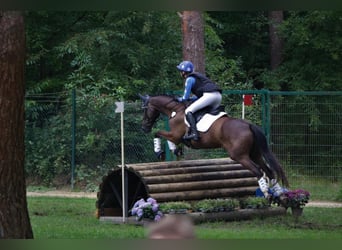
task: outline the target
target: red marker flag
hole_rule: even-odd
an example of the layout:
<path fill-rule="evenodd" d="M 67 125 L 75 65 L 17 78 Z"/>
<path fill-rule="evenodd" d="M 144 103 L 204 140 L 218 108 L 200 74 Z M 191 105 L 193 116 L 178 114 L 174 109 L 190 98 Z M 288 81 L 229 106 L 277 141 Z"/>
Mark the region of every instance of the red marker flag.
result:
<path fill-rule="evenodd" d="M 249 106 L 253 105 L 253 95 L 243 95 L 243 102 L 245 106 Z"/>

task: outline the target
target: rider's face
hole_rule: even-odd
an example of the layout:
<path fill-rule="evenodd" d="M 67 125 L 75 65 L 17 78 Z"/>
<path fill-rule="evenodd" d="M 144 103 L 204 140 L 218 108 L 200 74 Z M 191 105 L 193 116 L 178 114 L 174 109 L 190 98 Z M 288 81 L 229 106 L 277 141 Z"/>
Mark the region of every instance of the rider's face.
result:
<path fill-rule="evenodd" d="M 186 72 L 182 71 L 180 71 L 180 74 L 182 78 L 186 78 Z"/>

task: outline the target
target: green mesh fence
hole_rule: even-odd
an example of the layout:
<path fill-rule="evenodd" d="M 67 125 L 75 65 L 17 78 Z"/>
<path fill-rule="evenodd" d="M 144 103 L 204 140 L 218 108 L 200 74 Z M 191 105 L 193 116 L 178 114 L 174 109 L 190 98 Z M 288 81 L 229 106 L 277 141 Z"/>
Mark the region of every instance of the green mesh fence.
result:
<path fill-rule="evenodd" d="M 270 132 L 272 148 L 284 166 L 293 186 L 297 187 L 306 186 L 316 194 L 318 198 L 323 196 L 323 193 L 330 194 L 332 198 L 336 196 L 341 189 L 342 171 L 342 98 L 341 93 L 331 93 L 327 92 L 313 93 L 293 93 L 273 93 L 271 99 L 272 99 Z"/>
<path fill-rule="evenodd" d="M 253 105 L 244 107 L 244 118 L 262 127 L 267 135 L 272 150 L 279 159 L 287 174 L 292 188 L 306 188 L 312 192 L 314 198 L 318 198 L 330 196 L 335 198 L 341 189 L 342 167 L 342 138 L 341 118 L 342 93 L 334 93 L 320 92 L 316 93 L 252 91 L 232 91 L 224 93 L 223 104 L 227 113 L 231 116 L 241 118 L 243 113 L 242 94 L 253 94 Z M 29 180 L 49 185 L 70 184 L 72 172 L 71 164 L 72 160 L 72 93 L 59 93 L 27 96 L 26 103 L 26 170 Z M 96 189 L 104 176 L 110 170 L 121 164 L 121 148 L 120 113 L 115 113 L 115 99 L 105 95 L 88 95 L 78 92 L 76 96 L 75 151 L 75 184 L 81 184 L 86 185 L 87 189 Z M 136 102 L 125 102 L 124 125 L 125 163 L 136 163 L 158 161 L 153 150 L 153 135 L 157 130 L 166 128 L 166 117 L 161 116 L 151 134 L 145 134 L 140 130 L 143 113 L 140 100 Z M 223 149 L 207 150 L 195 150 L 184 147 L 184 159 L 201 159 L 227 157 L 227 153 Z M 167 160 L 177 160 L 172 154 L 167 154 Z M 168 153 L 167 145 L 164 140 L 164 150 Z"/>

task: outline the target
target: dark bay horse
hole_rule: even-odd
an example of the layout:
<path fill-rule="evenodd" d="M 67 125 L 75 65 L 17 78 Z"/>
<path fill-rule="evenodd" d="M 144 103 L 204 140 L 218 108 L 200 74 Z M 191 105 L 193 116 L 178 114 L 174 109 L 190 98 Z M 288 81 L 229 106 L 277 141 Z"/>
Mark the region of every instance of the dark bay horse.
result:
<path fill-rule="evenodd" d="M 259 127 L 244 120 L 230 117 L 226 115 L 217 119 L 212 125 L 208 131 L 204 133 L 200 132 L 200 140 L 187 143 L 187 145 L 195 149 L 212 148 L 224 148 L 232 159 L 236 161 L 248 169 L 257 176 L 259 185 L 266 197 L 268 196 L 267 192 L 269 185 L 265 178 L 264 174 L 271 180 L 272 184 L 280 187 L 276 180 L 279 178 L 284 186 L 288 186 L 288 181 L 282 168 L 275 156 L 270 150 L 265 136 Z M 178 145 L 183 142 L 183 137 L 187 130 L 187 127 L 184 121 L 185 110 L 186 108 L 185 104 L 177 101 L 174 97 L 165 95 L 153 96 L 140 96 L 143 101 L 144 117 L 143 115 L 142 129 L 145 133 L 149 133 L 161 113 L 169 117 L 169 123 L 170 131 L 165 131 L 161 130 L 156 133 L 156 137 L 164 138 Z"/>

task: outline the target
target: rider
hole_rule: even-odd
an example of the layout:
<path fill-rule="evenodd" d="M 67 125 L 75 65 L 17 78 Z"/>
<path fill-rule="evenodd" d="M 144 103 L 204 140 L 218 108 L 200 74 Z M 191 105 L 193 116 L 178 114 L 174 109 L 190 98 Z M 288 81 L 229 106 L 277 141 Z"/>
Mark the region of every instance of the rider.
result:
<path fill-rule="evenodd" d="M 186 108 L 185 112 L 185 116 L 190 126 L 190 130 L 187 135 L 184 136 L 183 139 L 188 140 L 192 139 L 196 141 L 200 139 L 196 127 L 196 122 L 193 114 L 197 111 L 206 107 L 218 108 L 220 106 L 222 98 L 222 91 L 219 86 L 212 81 L 208 78 L 200 73 L 194 72 L 194 67 L 191 61 L 183 61 L 176 67 L 180 72 L 181 76 L 185 79 L 185 87 L 183 96 L 177 99 L 181 102 L 191 100 L 189 101 L 194 101 L 190 106 Z M 192 92 L 194 96 L 189 97 Z"/>

